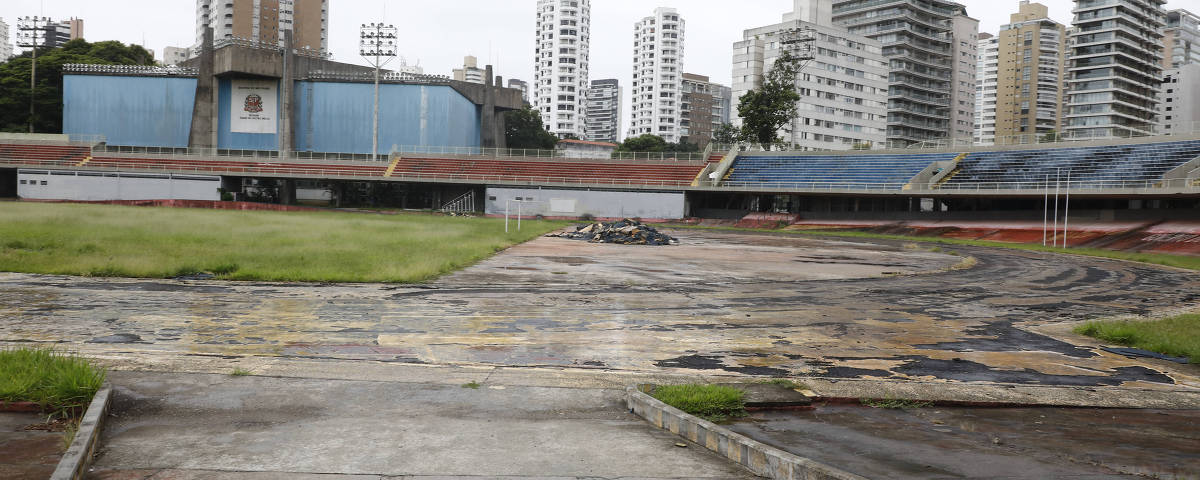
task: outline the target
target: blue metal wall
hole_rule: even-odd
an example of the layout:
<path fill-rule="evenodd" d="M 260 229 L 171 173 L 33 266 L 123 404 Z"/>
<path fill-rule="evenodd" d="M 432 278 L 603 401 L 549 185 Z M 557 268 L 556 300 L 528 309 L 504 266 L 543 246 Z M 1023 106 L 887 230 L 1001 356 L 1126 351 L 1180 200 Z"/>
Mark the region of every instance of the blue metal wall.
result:
<path fill-rule="evenodd" d="M 232 92 L 232 80 L 227 78 L 218 79 L 218 148 L 223 149 L 248 150 L 261 150 L 274 151 L 279 149 L 278 134 L 233 133 L 230 126 L 231 114 L 231 106 L 230 99 Z M 277 111 L 275 119 L 281 119 L 279 111 L 282 107 L 282 102 L 278 102 L 280 91 L 276 82 Z M 277 124 L 276 132 L 280 130 Z"/>
<path fill-rule="evenodd" d="M 385 84 L 380 86 L 380 128 L 379 151 L 386 154 L 393 145 L 413 147 L 480 147 L 479 111 L 477 106 L 448 86 L 430 86 Z M 296 151 L 371 153 L 374 84 L 360 83 L 297 82 L 295 99 Z"/>
<path fill-rule="evenodd" d="M 187 78 L 134 77 L 86 75 L 64 75 L 63 98 L 63 134 L 104 135 L 110 145 L 188 147 L 197 79 Z"/>

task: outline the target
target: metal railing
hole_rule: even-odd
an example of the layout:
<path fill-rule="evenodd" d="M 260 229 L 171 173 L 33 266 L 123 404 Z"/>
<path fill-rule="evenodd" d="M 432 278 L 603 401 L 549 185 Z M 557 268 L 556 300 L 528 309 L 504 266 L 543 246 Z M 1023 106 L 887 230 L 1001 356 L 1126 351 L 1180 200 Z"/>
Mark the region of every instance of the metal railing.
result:
<path fill-rule="evenodd" d="M 640 162 L 656 164 L 702 164 L 707 160 L 702 152 L 679 153 L 671 152 L 615 152 L 608 157 L 592 158 L 580 158 L 578 153 L 562 150 L 510 149 L 467 147 L 399 146 L 393 149 L 394 154 L 420 156 L 449 156 L 464 157 L 560 159 L 570 161 L 613 161 Z M 286 157 L 281 157 L 278 151 L 200 148 L 146 147 L 137 146 L 97 145 L 93 148 L 93 154 L 132 154 L 201 157 L 219 157 L 257 159 L 276 159 L 315 160 L 341 162 L 373 162 L 388 163 L 391 155 L 379 155 L 373 159 L 370 154 L 312 152 L 292 152 Z"/>
<path fill-rule="evenodd" d="M 835 191 L 856 190 L 869 191 L 873 190 L 893 192 L 900 191 L 912 192 L 967 191 L 1013 191 L 1042 192 L 1056 188 L 1056 182 L 1035 181 L 1031 182 L 984 182 L 949 184 L 932 187 L 908 183 L 882 182 L 748 182 L 726 181 L 721 183 L 722 187 L 741 189 L 785 190 L 804 191 Z M 1200 190 L 1200 185 L 1196 185 L 1196 179 L 1185 179 L 1121 181 L 1111 180 L 1058 182 L 1057 187 L 1066 190 L 1097 190 L 1110 189 L 1133 190 L 1160 189 Z"/>

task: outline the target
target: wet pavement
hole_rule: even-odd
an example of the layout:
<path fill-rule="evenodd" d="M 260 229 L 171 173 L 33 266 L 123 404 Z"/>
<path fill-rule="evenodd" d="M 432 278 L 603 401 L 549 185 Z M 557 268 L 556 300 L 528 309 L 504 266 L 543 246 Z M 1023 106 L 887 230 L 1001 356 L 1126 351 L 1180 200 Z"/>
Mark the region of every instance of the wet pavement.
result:
<path fill-rule="evenodd" d="M 1009 409 L 932 407 L 900 410 L 892 410 L 840 405 L 824 405 L 807 412 L 760 412 L 727 426 L 733 430 L 769 445 L 870 478 L 909 479 L 971 478 L 1036 479 L 1064 478 L 1081 479 L 1135 478 L 1200 479 L 1200 411 L 1036 408 Z"/>
<path fill-rule="evenodd" d="M 46 422 L 46 416 L 41 414 L 0 412 L 0 478 L 8 480 L 43 480 L 50 477 L 62 456 L 63 450 L 63 433 L 28 428 Z"/>
<path fill-rule="evenodd" d="M 1200 309 L 1199 273 L 1088 257 L 967 247 L 944 252 L 925 251 L 903 242 L 857 241 L 690 230 L 666 232 L 682 240 L 680 246 L 652 247 L 595 244 L 543 237 L 428 285 L 314 285 L 106 279 L 0 274 L 0 342 L 56 342 L 88 354 L 245 355 L 294 359 L 344 359 L 420 365 L 544 367 L 609 371 L 813 377 L 945 382 L 998 382 L 1018 384 L 1193 390 L 1200 387 L 1200 367 L 1146 359 L 1131 359 L 1100 350 L 1096 341 L 1072 335 L 1067 323 L 1100 317 L 1161 314 Z"/>

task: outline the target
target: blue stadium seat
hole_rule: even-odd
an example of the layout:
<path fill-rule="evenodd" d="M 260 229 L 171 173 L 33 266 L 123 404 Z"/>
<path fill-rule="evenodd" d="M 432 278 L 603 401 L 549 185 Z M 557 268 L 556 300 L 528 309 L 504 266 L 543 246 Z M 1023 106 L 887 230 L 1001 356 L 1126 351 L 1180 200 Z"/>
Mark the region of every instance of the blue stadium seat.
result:
<path fill-rule="evenodd" d="M 1072 183 L 1076 188 L 1090 188 L 1135 187 L 1160 180 L 1167 172 L 1200 156 L 1200 141 L 1178 141 L 1174 142 L 1041 149 L 1033 150 L 979 152 L 971 153 L 961 161 L 958 172 L 941 187 L 956 188 L 1001 187 L 1008 184 L 1015 188 L 1034 188 L 1046 181 L 1048 175 L 1052 183 L 1057 179 L 1065 180 L 1069 170 Z"/>
<path fill-rule="evenodd" d="M 819 189 L 880 189 L 899 190 L 921 171 L 935 162 L 953 160 L 959 153 L 907 154 L 863 154 L 830 155 L 761 156 L 751 155 L 739 156 L 734 162 L 730 175 L 722 184 L 728 186 L 760 186 L 784 188 Z"/>

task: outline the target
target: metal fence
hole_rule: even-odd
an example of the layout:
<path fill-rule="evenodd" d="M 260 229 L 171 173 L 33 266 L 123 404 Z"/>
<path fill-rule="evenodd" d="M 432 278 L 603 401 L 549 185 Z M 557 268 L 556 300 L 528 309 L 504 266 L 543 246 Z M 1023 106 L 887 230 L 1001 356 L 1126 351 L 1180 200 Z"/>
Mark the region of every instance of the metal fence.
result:
<path fill-rule="evenodd" d="M 580 161 L 609 160 L 663 164 L 699 164 L 706 160 L 702 152 L 677 153 L 671 152 L 614 152 L 609 158 L 579 158 L 578 154 L 560 150 L 508 149 L 469 147 L 399 146 L 393 152 L 398 155 L 503 158 L 526 158 L 559 159 Z M 373 156 L 369 154 L 311 152 L 292 152 L 283 158 L 278 151 L 198 148 L 145 147 L 98 144 L 93 147 L 93 154 L 131 154 L 203 157 L 224 157 L 258 159 L 286 159 L 343 162 L 373 162 L 388 163 L 392 154 Z"/>

